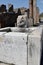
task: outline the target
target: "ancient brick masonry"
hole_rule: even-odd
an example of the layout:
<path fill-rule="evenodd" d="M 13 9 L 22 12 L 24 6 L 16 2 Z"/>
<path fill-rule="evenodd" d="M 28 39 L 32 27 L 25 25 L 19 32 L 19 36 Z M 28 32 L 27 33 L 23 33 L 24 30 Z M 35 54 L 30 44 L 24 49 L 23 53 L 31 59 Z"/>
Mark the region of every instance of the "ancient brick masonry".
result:
<path fill-rule="evenodd" d="M 33 15 L 34 21 L 34 25 L 36 25 L 36 0 L 33 0 Z"/>
<path fill-rule="evenodd" d="M 33 0 L 29 0 L 29 8 L 30 12 L 29 13 L 29 17 L 33 17 Z"/>
<path fill-rule="evenodd" d="M 38 22 L 39 24 L 39 9 L 37 7 L 36 0 L 29 0 L 29 9 L 30 13 L 29 11 L 29 17 L 33 19 L 32 23 L 33 21 L 34 23 L 32 24 L 37 25 Z"/>

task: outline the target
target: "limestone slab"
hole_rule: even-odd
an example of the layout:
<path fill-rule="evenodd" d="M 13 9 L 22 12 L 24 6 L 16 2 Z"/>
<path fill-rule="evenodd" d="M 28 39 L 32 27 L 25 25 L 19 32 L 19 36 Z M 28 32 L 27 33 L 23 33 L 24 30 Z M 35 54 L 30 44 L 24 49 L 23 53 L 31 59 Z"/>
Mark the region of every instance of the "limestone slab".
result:
<path fill-rule="evenodd" d="M 4 38 L 2 35 L 3 40 L 2 38 L 2 41 L 0 41 L 0 61 L 7 62 L 8 63 L 12 63 L 16 65 L 27 65 L 27 48 L 26 44 L 27 40 L 27 34 L 23 33 L 19 33 L 9 32 L 10 33 L 6 33 L 4 36 Z"/>
<path fill-rule="evenodd" d="M 41 27 L 39 31 L 39 28 L 37 28 L 37 29 L 33 31 L 29 36 L 28 34 L 28 65 L 40 65 L 41 53 L 41 37 L 42 31 Z"/>

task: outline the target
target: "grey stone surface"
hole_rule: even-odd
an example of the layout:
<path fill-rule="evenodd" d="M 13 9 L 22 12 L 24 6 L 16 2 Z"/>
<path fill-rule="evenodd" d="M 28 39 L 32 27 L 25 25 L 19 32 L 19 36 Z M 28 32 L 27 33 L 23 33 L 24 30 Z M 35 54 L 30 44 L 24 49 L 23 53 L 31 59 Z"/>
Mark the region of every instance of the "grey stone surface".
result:
<path fill-rule="evenodd" d="M 5 27 L 7 28 L 2 28 L 1 27 L 0 32 L 11 32 L 11 28 L 9 27 Z"/>
<path fill-rule="evenodd" d="M 9 65 L 7 64 L 6 64 L 0 63 L 0 65 Z"/>
<path fill-rule="evenodd" d="M 12 32 L 5 34 L 5 36 L 1 36 L 0 40 L 1 38 L 0 43 L 0 52 L 1 50 L 0 55 L 0 61 L 7 62 L 8 63 L 12 63 L 16 65 L 27 65 L 27 60 L 26 62 L 27 56 L 27 48 L 26 44 L 27 40 L 27 34 L 23 33 L 17 33 Z"/>
<path fill-rule="evenodd" d="M 21 32 L 13 32 L 5 33 L 1 32 L 3 33 L 0 32 L 0 61 L 2 61 L 8 63 L 12 63 L 16 65 L 40 65 L 41 51 L 41 38 L 43 26 L 39 26 L 41 27 L 35 27 L 31 28 L 27 29 L 28 30 L 30 29 L 30 33 L 29 30 L 28 33 L 23 32 L 25 33 Z M 10 28 L 14 30 L 16 30 L 14 28 Z M 17 31 L 18 29 L 16 27 Z"/>
<path fill-rule="evenodd" d="M 32 34 L 31 33 L 28 37 L 28 65 L 40 65 L 41 52 L 41 37 L 39 33 L 37 32 L 39 31 L 33 31 Z M 35 34 L 35 32 L 36 32 L 36 33 Z"/>
<path fill-rule="evenodd" d="M 24 27 L 24 28 L 28 27 L 28 20 L 27 15 L 20 15 L 22 16 L 18 16 L 17 21 L 17 26 L 20 27 Z"/>
<path fill-rule="evenodd" d="M 33 18 L 30 17 L 28 20 L 29 26 L 28 24 L 29 28 L 31 25 L 32 27 L 34 23 Z"/>

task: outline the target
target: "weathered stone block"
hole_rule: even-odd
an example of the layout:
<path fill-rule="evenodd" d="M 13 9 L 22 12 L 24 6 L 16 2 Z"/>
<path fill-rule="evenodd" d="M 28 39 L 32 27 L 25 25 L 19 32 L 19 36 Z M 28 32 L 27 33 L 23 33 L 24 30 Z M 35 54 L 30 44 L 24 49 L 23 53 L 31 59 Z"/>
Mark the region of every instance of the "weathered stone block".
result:
<path fill-rule="evenodd" d="M 28 20 L 28 24 L 29 28 L 31 25 L 32 27 L 34 23 L 33 18 L 30 17 Z"/>
<path fill-rule="evenodd" d="M 6 34 L 4 35 L 6 36 L 0 36 L 2 37 L 2 41 L 0 41 L 0 61 L 7 62 L 8 63 L 12 63 L 16 65 L 27 65 L 27 48 L 26 44 L 27 40 L 27 34 L 23 33 L 15 33 L 11 32 Z"/>
<path fill-rule="evenodd" d="M 42 53 L 41 48 L 41 43 L 42 45 L 41 40 L 42 29 L 41 27 L 39 31 L 39 28 L 38 28 L 32 32 L 28 37 L 28 65 L 40 65 L 41 55 L 41 51 Z"/>
<path fill-rule="evenodd" d="M 17 21 L 17 26 L 20 27 L 28 27 L 28 20 L 27 15 L 20 15 L 22 16 L 18 16 Z"/>
<path fill-rule="evenodd" d="M 31 30 L 30 32 L 28 31 L 28 33 L 25 32 L 23 33 L 23 32 L 9 32 L 9 33 L 2 33 L 0 34 L 0 61 L 2 61 L 7 63 L 12 63 L 16 65 L 27 65 L 28 64 L 28 65 L 40 65 L 40 58 L 41 58 L 41 53 L 42 51 L 41 51 L 41 44 L 43 44 L 41 43 L 41 34 L 42 34 L 42 28 L 40 27 L 40 30 L 39 27 L 36 27 L 36 28 L 30 28 Z M 29 29 L 28 30 L 29 30 Z"/>

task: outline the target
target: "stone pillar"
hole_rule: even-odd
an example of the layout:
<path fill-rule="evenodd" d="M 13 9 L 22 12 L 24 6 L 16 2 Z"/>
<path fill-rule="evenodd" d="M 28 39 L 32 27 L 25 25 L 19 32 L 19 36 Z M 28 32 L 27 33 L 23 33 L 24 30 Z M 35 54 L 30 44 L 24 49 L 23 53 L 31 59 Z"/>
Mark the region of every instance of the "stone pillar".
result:
<path fill-rule="evenodd" d="M 29 0 L 29 26 L 33 26 L 33 0 Z"/>
<path fill-rule="evenodd" d="M 34 25 L 36 25 L 36 0 L 33 0 L 33 13 Z"/>
<path fill-rule="evenodd" d="M 27 16 L 29 19 L 29 9 L 27 9 Z"/>
<path fill-rule="evenodd" d="M 38 21 L 36 21 L 38 25 L 39 23 L 39 9 L 40 8 L 36 7 L 37 8 L 36 13 L 36 20 Z"/>
<path fill-rule="evenodd" d="M 29 17 L 31 17 L 32 19 L 33 15 L 33 0 L 29 0 Z"/>

